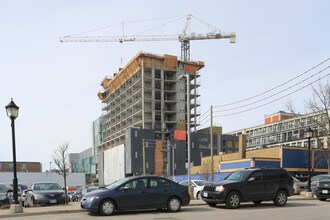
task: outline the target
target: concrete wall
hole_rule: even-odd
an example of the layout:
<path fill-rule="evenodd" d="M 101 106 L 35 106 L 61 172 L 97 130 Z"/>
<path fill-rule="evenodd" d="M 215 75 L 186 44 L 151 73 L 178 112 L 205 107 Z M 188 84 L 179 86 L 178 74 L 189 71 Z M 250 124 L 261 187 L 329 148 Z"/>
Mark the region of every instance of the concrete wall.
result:
<path fill-rule="evenodd" d="M 108 185 L 116 181 L 125 177 L 125 147 L 124 145 L 120 145 L 118 146 L 113 148 L 107 149 L 109 150 L 104 151 L 104 185 Z"/>
<path fill-rule="evenodd" d="M 106 185 L 104 183 L 104 152 L 101 152 L 97 154 L 97 162 L 98 160 L 97 169 L 97 176 L 99 181 L 99 185 L 102 186 Z"/>

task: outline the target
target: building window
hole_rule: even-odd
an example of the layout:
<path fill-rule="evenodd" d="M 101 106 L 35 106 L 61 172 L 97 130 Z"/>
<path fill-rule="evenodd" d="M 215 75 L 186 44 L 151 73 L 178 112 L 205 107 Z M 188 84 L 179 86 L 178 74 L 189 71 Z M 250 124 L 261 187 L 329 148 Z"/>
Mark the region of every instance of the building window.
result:
<path fill-rule="evenodd" d="M 135 158 L 138 158 L 138 152 L 135 152 Z"/>
<path fill-rule="evenodd" d="M 27 165 L 25 163 L 21 165 L 21 172 L 27 172 Z"/>
<path fill-rule="evenodd" d="M 13 163 L 9 163 L 8 166 L 8 171 L 13 171 Z"/>

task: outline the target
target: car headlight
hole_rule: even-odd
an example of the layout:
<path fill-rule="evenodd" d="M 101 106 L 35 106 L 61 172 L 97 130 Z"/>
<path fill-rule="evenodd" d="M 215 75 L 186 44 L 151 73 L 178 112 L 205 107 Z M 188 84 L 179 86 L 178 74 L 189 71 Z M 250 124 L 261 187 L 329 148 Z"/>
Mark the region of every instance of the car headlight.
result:
<path fill-rule="evenodd" d="M 99 196 L 94 196 L 90 197 L 90 199 L 91 201 L 99 199 Z"/>
<path fill-rule="evenodd" d="M 37 199 L 39 199 L 43 197 L 41 194 L 34 194 L 34 198 Z"/>
<path fill-rule="evenodd" d="M 215 191 L 219 192 L 223 192 L 225 190 L 225 186 L 224 188 L 221 184 L 221 186 L 216 186 Z"/>
<path fill-rule="evenodd" d="M 63 195 L 60 197 L 64 198 L 65 196 L 65 194 L 61 194 Z"/>

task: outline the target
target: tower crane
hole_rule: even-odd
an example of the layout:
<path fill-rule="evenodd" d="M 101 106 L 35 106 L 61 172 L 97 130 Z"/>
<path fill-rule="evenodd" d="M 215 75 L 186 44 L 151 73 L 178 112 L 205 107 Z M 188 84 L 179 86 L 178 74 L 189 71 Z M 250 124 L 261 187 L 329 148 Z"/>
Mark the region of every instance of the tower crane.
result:
<path fill-rule="evenodd" d="M 181 34 L 167 35 L 137 35 L 125 36 L 123 33 L 123 36 L 71 36 L 73 35 L 65 36 L 60 38 L 60 42 L 66 43 L 69 42 L 117 42 L 121 43 L 128 42 L 154 41 L 177 41 L 181 42 L 181 60 L 188 61 L 190 60 L 190 40 L 203 40 L 218 39 L 229 38 L 231 43 L 236 43 L 236 32 L 231 32 L 230 34 L 224 33 L 215 28 L 214 32 L 212 32 L 201 34 L 189 33 L 189 29 L 191 24 L 191 18 L 193 17 L 200 20 L 191 14 L 188 14 L 186 20 L 185 26 Z"/>

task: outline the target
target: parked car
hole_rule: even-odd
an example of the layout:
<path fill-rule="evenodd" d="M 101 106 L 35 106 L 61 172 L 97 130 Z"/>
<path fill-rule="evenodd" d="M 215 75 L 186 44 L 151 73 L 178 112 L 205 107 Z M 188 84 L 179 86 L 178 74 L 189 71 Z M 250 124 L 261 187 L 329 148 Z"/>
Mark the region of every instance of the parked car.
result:
<path fill-rule="evenodd" d="M 196 199 L 201 199 L 201 192 L 205 184 L 206 185 L 210 183 L 209 181 L 201 180 L 191 180 L 191 184 L 194 188 L 193 197 Z M 186 180 L 179 183 L 182 185 L 187 186 L 188 186 L 188 180 Z"/>
<path fill-rule="evenodd" d="M 82 191 L 79 197 L 79 202 L 85 194 L 93 191 L 96 190 L 101 189 L 98 187 L 89 187 L 83 190 Z"/>
<path fill-rule="evenodd" d="M 252 168 L 234 172 L 228 176 L 225 180 L 217 182 L 217 183 L 204 186 L 202 193 L 202 199 L 211 207 L 215 206 L 219 203 L 225 203 L 227 208 L 238 208 L 241 202 L 246 202 L 251 201 L 256 204 L 259 204 L 263 201 L 272 200 L 276 206 L 283 206 L 287 203 L 287 198 L 293 194 L 293 188 L 294 182 L 291 176 L 287 172 L 286 170 L 278 168 Z"/>
<path fill-rule="evenodd" d="M 294 181 L 294 187 L 293 185 L 294 190 L 294 194 L 297 195 L 298 195 L 303 191 L 305 191 L 307 187 L 307 183 L 306 182 L 302 182 L 296 178 L 294 177 L 292 177 Z"/>
<path fill-rule="evenodd" d="M 37 182 L 32 184 L 27 193 L 26 198 L 26 206 L 31 207 L 29 206 L 34 206 L 38 204 L 43 204 L 41 205 L 50 204 L 64 204 L 65 202 L 65 193 L 64 191 L 58 183 L 44 182 Z"/>
<path fill-rule="evenodd" d="M 0 207 L 4 205 L 9 205 L 11 203 L 13 195 L 13 191 L 12 187 L 8 184 L 6 184 L 0 183 Z"/>
<path fill-rule="evenodd" d="M 314 193 L 315 192 L 318 182 L 322 180 L 330 180 L 330 174 L 319 174 L 321 175 L 317 175 L 311 178 L 311 189 Z M 305 183 L 307 188 L 307 181 Z"/>
<path fill-rule="evenodd" d="M 325 179 L 327 180 L 320 180 L 317 184 L 315 191 L 315 193 L 317 197 L 320 201 L 326 201 L 329 197 L 330 199 L 330 179 Z"/>
<path fill-rule="evenodd" d="M 27 206 L 26 205 L 26 198 L 28 190 L 23 190 L 23 192 L 21 194 L 20 198 L 22 206 L 23 207 Z"/>
<path fill-rule="evenodd" d="M 74 202 L 79 201 L 79 195 L 77 195 L 75 191 L 69 191 L 68 194 L 69 202 Z"/>
<path fill-rule="evenodd" d="M 117 212 L 125 210 L 152 209 L 166 209 L 171 212 L 180 212 L 181 206 L 188 205 L 190 201 L 190 197 L 188 191 L 188 187 L 179 184 L 171 180 L 162 177 L 154 176 L 136 176 L 122 179 L 104 188 L 90 192 L 84 195 L 81 201 L 81 207 L 90 212 L 97 212 L 101 215 L 111 215 Z"/>

